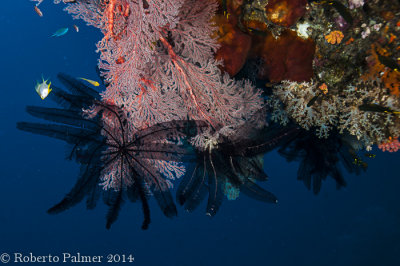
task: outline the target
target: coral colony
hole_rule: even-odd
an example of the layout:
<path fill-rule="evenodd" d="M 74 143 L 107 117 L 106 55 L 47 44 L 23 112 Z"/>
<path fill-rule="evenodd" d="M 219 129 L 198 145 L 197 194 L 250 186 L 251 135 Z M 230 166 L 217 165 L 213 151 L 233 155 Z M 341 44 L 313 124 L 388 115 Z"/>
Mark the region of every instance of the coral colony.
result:
<path fill-rule="evenodd" d="M 275 148 L 289 161 L 300 160 L 298 178 L 316 193 L 320 190 L 322 180 L 331 175 L 339 187 L 346 185 L 338 162 L 350 173 L 359 173 L 367 167 L 366 161 L 376 156 L 370 152 L 375 144 L 383 151 L 399 151 L 400 120 L 400 5 L 398 1 L 382 0 L 246 0 L 84 0 L 68 1 L 54 0 L 57 4 L 63 1 L 69 14 L 101 30 L 103 37 L 97 44 L 97 51 L 100 55 L 98 66 L 106 89 L 99 94 L 73 77 L 59 75 L 70 92 L 56 88 L 52 97 L 63 109 L 29 107 L 27 112 L 58 124 L 18 123 L 20 129 L 65 140 L 74 146 L 71 156 L 83 167 L 78 182 L 65 199 L 48 211 L 56 213 L 77 204 L 87 195 L 88 208 L 93 208 L 101 190 L 110 208 L 107 218 L 108 228 L 116 219 L 124 198 L 141 201 L 145 218 L 143 229 L 150 223 L 149 198 L 154 197 L 167 217 L 177 215 L 170 191 L 180 177 L 176 200 L 191 212 L 208 196 L 206 213 L 212 216 L 216 213 L 225 195 L 229 199 L 236 199 L 240 192 L 262 201 L 277 203 L 276 197 L 255 183 L 268 179 L 263 169 L 263 154 Z M 36 2 L 35 11 L 43 0 L 31 0 Z"/>

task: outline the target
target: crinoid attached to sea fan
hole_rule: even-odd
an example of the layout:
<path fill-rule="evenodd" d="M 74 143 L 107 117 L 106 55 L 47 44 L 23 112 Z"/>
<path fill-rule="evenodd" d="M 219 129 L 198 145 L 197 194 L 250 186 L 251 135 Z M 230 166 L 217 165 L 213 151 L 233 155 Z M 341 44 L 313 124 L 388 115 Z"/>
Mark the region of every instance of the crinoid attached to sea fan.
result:
<path fill-rule="evenodd" d="M 189 121 L 172 121 L 161 123 L 133 132 L 128 131 L 125 113 L 121 108 L 111 103 L 100 100 L 98 93 L 80 82 L 64 74 L 59 74 L 59 78 L 72 93 L 54 87 L 51 98 L 65 108 L 61 109 L 27 106 L 27 112 L 36 117 L 56 123 L 50 124 L 19 122 L 16 126 L 22 130 L 63 140 L 72 145 L 68 158 L 73 159 L 81 165 L 80 175 L 75 185 L 63 200 L 47 211 L 52 215 L 63 211 L 77 204 L 87 197 L 87 209 L 94 209 L 101 194 L 105 203 L 110 207 L 107 216 L 107 229 L 117 219 L 119 211 L 126 197 L 133 202 L 140 200 L 142 205 L 144 216 L 143 229 L 147 229 L 150 222 L 150 212 L 148 202 L 149 197 L 153 195 L 164 214 L 168 217 L 177 216 L 177 211 L 171 195 L 167 181 L 161 173 L 160 169 L 155 166 L 154 162 L 159 160 L 180 162 L 185 160 L 186 156 L 190 156 L 190 151 L 180 142 L 186 136 L 192 137 L 197 134 L 197 129 L 207 126 L 203 122 Z"/>
<path fill-rule="evenodd" d="M 258 181 L 267 181 L 267 176 L 260 162 L 260 158 L 263 154 L 272 150 L 281 144 L 287 138 L 296 132 L 298 128 L 267 127 L 269 126 L 256 127 L 257 121 L 260 123 L 260 119 L 265 119 L 265 112 L 262 111 L 255 115 L 253 118 L 234 130 L 227 128 L 223 128 L 213 134 L 198 134 L 192 141 L 197 149 L 197 160 L 187 172 L 180 184 L 177 191 L 177 201 L 188 211 L 193 211 L 202 201 L 208 195 L 208 201 L 206 209 L 207 215 L 214 216 L 218 210 L 223 200 L 227 185 L 230 190 L 234 189 L 236 194 L 241 192 L 250 197 L 260 201 L 271 203 L 276 203 L 278 198 L 255 183 Z"/>
<path fill-rule="evenodd" d="M 319 138 L 315 135 L 307 131 L 302 129 L 279 148 L 279 153 L 289 161 L 300 161 L 297 176 L 298 180 L 302 180 L 306 187 L 313 190 L 314 194 L 318 194 L 321 188 L 323 180 L 330 176 L 335 180 L 338 189 L 347 185 L 339 166 L 341 161 L 346 170 L 350 173 L 360 174 L 362 170 L 366 170 L 367 164 L 360 159 L 357 155 L 357 151 L 362 145 L 355 137 L 348 134 L 340 134 L 336 131 L 331 133 L 328 138 Z"/>

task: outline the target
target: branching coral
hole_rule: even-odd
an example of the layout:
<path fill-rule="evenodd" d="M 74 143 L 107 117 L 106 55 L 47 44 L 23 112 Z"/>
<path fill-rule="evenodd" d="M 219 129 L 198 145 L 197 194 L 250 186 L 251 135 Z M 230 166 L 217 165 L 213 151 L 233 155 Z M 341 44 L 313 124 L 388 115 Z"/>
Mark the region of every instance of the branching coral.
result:
<path fill-rule="evenodd" d="M 360 81 L 357 86 L 349 86 L 336 94 L 323 94 L 319 88 L 319 84 L 314 81 L 307 83 L 305 82 L 301 83 L 285 81 L 274 90 L 272 97 L 268 100 L 268 104 L 272 107 L 272 113 L 271 117 L 273 121 L 279 122 L 285 126 L 290 118 L 307 130 L 315 129 L 317 136 L 321 138 L 326 138 L 332 128 L 338 128 L 341 133 L 346 131 L 360 139 L 367 146 L 380 143 L 385 140 L 390 136 L 397 136 L 400 132 L 399 116 L 395 110 L 400 110 L 400 102 L 399 98 L 393 95 L 388 95 L 383 85 L 372 81 L 366 82 Z"/>
<path fill-rule="evenodd" d="M 390 136 L 400 134 L 400 129 L 399 118 L 398 114 L 388 111 L 372 110 L 375 108 L 365 108 L 369 106 L 374 107 L 374 105 L 385 108 L 388 110 L 396 110 L 400 109 L 400 101 L 396 96 L 388 95 L 383 85 L 376 82 L 360 82 L 357 87 L 351 86 L 344 90 L 344 97 L 341 97 L 339 125 L 340 132 L 348 131 L 366 144 L 379 144 Z"/>
<path fill-rule="evenodd" d="M 336 96 L 327 97 L 321 95 L 323 94 L 314 81 L 310 82 L 304 82 L 300 83 L 288 81 L 284 81 L 282 85 L 278 86 L 274 89 L 273 96 L 268 100 L 268 104 L 272 107 L 272 113 L 271 117 L 273 121 L 278 122 L 285 125 L 289 122 L 289 118 L 292 119 L 302 127 L 308 130 L 312 128 L 316 128 L 316 132 L 319 137 L 323 138 L 327 137 L 331 128 L 337 123 L 338 113 Z M 310 103 L 311 101 L 316 101 L 312 106 Z"/>

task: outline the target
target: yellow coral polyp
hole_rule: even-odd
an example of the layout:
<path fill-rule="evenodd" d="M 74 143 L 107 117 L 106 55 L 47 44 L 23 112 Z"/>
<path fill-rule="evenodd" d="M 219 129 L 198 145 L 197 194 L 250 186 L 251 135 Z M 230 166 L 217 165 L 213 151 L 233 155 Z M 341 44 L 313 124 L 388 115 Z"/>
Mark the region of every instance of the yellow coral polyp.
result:
<path fill-rule="evenodd" d="M 336 31 L 338 30 L 330 32 L 328 35 L 325 36 L 326 41 L 331 44 L 337 44 L 341 43 L 342 39 L 344 38 L 344 34 L 340 31 Z"/>

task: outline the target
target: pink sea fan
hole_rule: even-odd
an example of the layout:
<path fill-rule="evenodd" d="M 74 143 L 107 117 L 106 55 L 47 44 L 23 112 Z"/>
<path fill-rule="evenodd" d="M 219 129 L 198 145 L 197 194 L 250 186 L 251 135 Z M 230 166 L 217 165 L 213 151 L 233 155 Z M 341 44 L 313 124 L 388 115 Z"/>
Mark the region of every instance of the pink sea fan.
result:
<path fill-rule="evenodd" d="M 221 63 L 212 58 L 218 46 L 217 42 L 211 37 L 214 27 L 211 23 L 211 19 L 217 8 L 216 1 L 175 0 L 165 1 L 146 1 L 114 0 L 107 2 L 79 2 L 66 8 L 69 12 L 102 30 L 105 36 L 97 45 L 100 56 L 99 66 L 103 71 L 109 86 L 103 94 L 104 99 L 113 101 L 126 109 L 132 127 L 140 127 L 162 121 L 188 117 L 206 120 L 215 127 L 240 123 L 261 107 L 262 101 L 259 92 L 247 82 L 238 82 L 222 74 L 218 67 Z M 161 104 L 148 105 L 152 102 Z"/>
<path fill-rule="evenodd" d="M 217 27 L 211 23 L 213 17 L 218 6 L 215 1 L 206 0 L 202 1 L 192 0 L 186 0 L 180 9 L 179 18 L 179 23 L 173 28 L 169 29 L 171 38 L 173 41 L 175 50 L 177 54 L 194 62 L 200 62 L 214 57 L 214 53 L 219 49 L 219 45 L 216 40 L 210 37 L 213 32 L 217 30 Z"/>
<path fill-rule="evenodd" d="M 176 91 L 182 98 L 188 109 L 190 117 L 201 119 L 208 121 L 213 127 L 218 128 L 228 125 L 236 126 L 254 113 L 261 107 L 262 101 L 260 94 L 248 81 L 242 82 L 233 80 L 226 74 L 222 74 L 218 68 L 218 62 L 212 59 L 204 60 L 201 62 L 191 63 L 175 53 L 171 44 L 165 38 L 161 38 L 162 42 L 168 49 L 169 55 L 157 72 L 159 76 L 158 80 L 171 84 L 170 88 Z"/>

